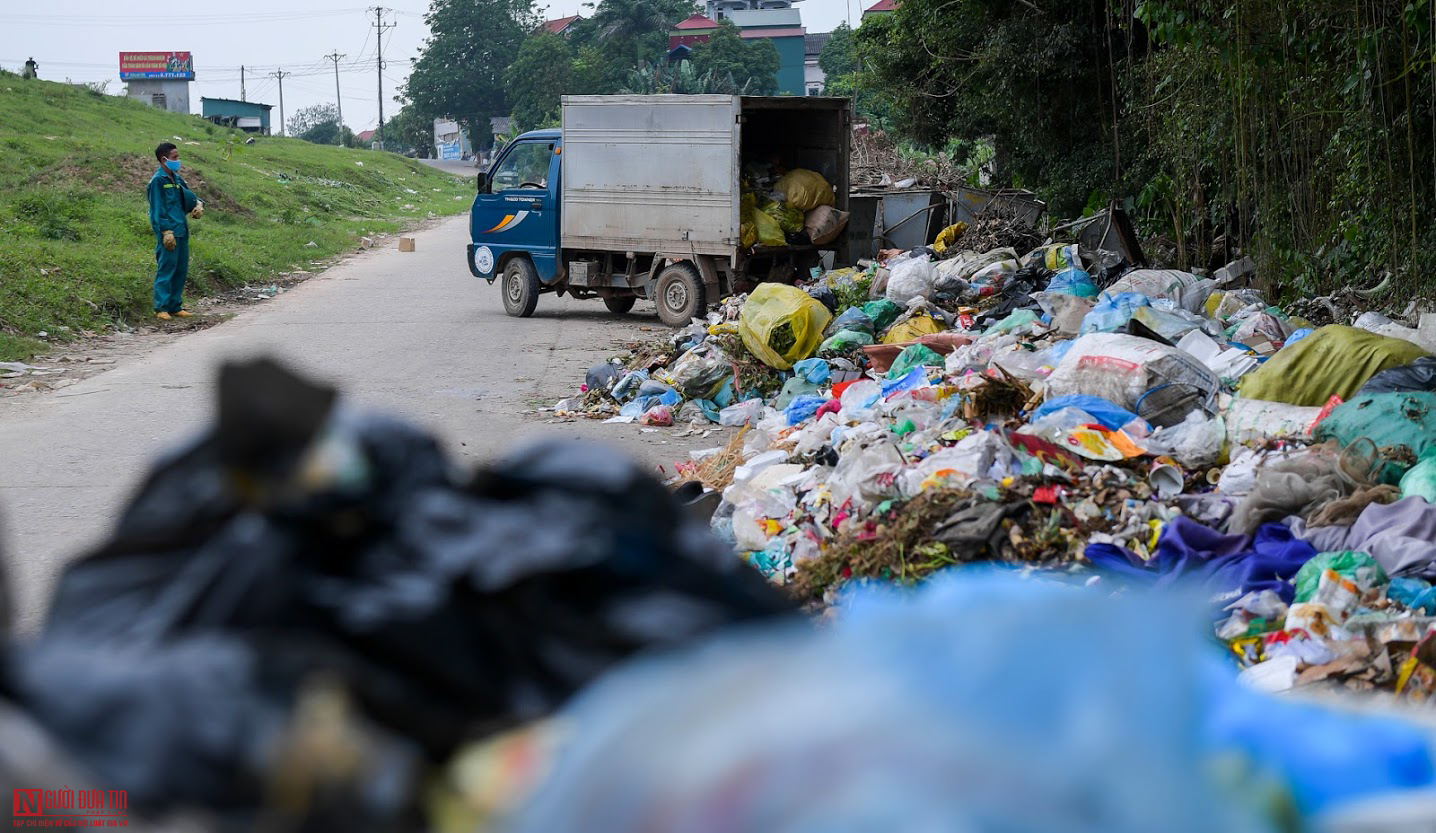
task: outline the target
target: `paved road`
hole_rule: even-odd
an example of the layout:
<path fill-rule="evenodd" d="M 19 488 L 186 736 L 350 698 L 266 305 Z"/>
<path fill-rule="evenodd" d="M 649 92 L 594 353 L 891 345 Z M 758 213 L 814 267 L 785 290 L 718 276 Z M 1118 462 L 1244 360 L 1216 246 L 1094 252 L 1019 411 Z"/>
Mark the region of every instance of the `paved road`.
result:
<path fill-rule="evenodd" d="M 20 608 L 22 628 L 36 623 L 57 570 L 69 559 L 100 538 L 156 453 L 207 424 L 211 414 L 211 380 L 217 364 L 226 357 L 272 354 L 337 385 L 355 402 L 405 416 L 437 431 L 453 454 L 474 463 L 510 448 L 518 438 L 545 433 L 609 441 L 654 465 L 668 465 L 693 448 L 717 445 L 722 439 L 677 438 L 669 431 L 643 433 L 635 426 L 592 422 L 545 424 L 543 415 L 519 413 L 550 405 L 578 388 L 586 368 L 616 352 L 615 345 L 641 335 L 640 326 L 659 329 L 651 304 L 641 303 L 630 316 L 614 317 L 599 303 L 543 296 L 533 319 L 515 319 L 504 315 L 498 289 L 468 275 L 464 263 L 467 217 L 457 217 L 417 236 L 417 252 L 400 254 L 395 247 L 364 254 L 218 326 L 176 339 L 59 392 L 0 399 L 0 545 Z"/>
<path fill-rule="evenodd" d="M 477 175 L 479 169 L 471 161 L 460 161 L 425 159 L 418 160 L 429 166 L 455 175 L 473 177 Z"/>

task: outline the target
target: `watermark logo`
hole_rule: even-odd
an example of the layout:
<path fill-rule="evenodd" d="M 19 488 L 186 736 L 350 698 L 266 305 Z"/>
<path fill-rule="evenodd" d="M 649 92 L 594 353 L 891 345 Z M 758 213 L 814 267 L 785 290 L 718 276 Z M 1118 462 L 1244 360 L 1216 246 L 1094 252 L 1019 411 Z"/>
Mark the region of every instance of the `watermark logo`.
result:
<path fill-rule="evenodd" d="M 128 803 L 126 790 L 73 790 L 66 787 L 59 790 L 29 789 L 13 789 L 12 794 L 13 827 L 128 827 Z"/>

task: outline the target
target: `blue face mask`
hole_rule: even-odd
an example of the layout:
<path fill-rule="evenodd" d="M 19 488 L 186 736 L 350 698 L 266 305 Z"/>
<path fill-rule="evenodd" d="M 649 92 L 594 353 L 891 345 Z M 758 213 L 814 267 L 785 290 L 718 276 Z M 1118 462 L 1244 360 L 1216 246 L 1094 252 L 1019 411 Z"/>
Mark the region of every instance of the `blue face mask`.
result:
<path fill-rule="evenodd" d="M 165 160 L 164 163 L 165 167 L 172 172 L 178 172 L 181 170 L 182 164 L 180 160 Z"/>

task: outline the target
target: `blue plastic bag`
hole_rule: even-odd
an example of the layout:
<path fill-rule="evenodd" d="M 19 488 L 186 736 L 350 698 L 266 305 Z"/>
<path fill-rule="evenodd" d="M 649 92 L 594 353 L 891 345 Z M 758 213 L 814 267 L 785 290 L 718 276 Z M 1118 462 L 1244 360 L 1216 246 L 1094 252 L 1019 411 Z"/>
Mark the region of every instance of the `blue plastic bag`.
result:
<path fill-rule="evenodd" d="M 785 410 L 785 414 L 789 426 L 795 426 L 811 419 L 824 404 L 829 401 L 828 397 L 817 395 L 803 395 L 794 399 Z"/>
<path fill-rule="evenodd" d="M 1086 298 L 1097 297 L 1098 289 L 1088 273 L 1075 267 L 1069 267 L 1056 273 L 1045 291 L 1073 295 Z"/>
<path fill-rule="evenodd" d="M 826 384 L 831 378 L 831 371 L 827 361 L 817 357 L 803 360 L 793 365 L 794 376 L 801 377 L 811 384 L 820 385 Z"/>
<path fill-rule="evenodd" d="M 1037 421 L 1047 415 L 1068 407 L 1078 408 L 1090 415 L 1099 423 L 1110 430 L 1117 430 L 1130 423 L 1139 419 L 1137 415 L 1102 397 L 1088 395 L 1074 394 L 1055 398 L 1048 401 L 1032 413 L 1030 421 Z"/>
<path fill-rule="evenodd" d="M 928 385 L 928 373 L 926 367 L 916 367 L 905 375 L 897 379 L 882 380 L 882 396 L 885 398 L 898 392 L 911 390 Z"/>
<path fill-rule="evenodd" d="M 1081 329 L 1082 334 L 1101 332 L 1114 332 L 1126 326 L 1137 308 L 1151 306 L 1150 298 L 1138 293 L 1102 293 L 1093 309 L 1084 317 Z"/>

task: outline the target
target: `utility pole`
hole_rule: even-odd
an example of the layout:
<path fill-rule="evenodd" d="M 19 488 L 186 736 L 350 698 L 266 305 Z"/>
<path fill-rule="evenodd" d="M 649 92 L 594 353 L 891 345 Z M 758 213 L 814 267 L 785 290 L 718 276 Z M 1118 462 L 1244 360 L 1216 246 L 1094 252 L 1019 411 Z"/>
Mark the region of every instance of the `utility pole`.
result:
<path fill-rule="evenodd" d="M 348 56 L 338 53 L 336 49 L 335 53 L 323 57 L 334 62 L 336 85 L 336 103 L 338 123 L 337 140 L 337 144 L 343 146 L 343 137 L 342 102 L 340 92 L 339 67 L 339 61 Z"/>
<path fill-rule="evenodd" d="M 240 93 L 242 102 L 247 100 L 246 98 L 245 75 L 245 67 L 241 64 L 241 89 Z"/>
<path fill-rule="evenodd" d="M 280 131 L 280 135 L 285 135 L 285 111 L 283 89 L 283 78 L 293 74 L 283 71 L 282 68 L 270 75 L 278 80 L 279 98 L 281 112 Z"/>
<path fill-rule="evenodd" d="M 377 6 L 369 9 L 375 13 L 376 20 L 374 24 L 377 31 L 376 43 L 377 53 L 377 66 L 376 70 L 378 91 L 378 123 L 375 136 L 376 142 L 382 150 L 384 137 L 383 133 L 384 121 L 383 101 L 384 97 L 383 84 L 383 71 L 385 67 L 382 50 L 382 38 L 385 31 L 395 27 L 397 23 L 385 23 L 383 17 L 385 12 L 390 10 Z"/>

